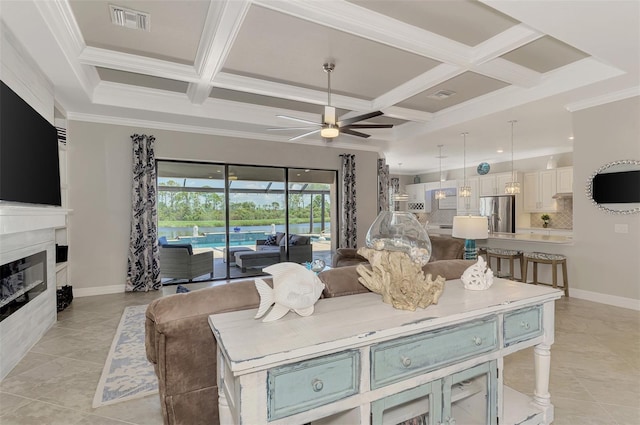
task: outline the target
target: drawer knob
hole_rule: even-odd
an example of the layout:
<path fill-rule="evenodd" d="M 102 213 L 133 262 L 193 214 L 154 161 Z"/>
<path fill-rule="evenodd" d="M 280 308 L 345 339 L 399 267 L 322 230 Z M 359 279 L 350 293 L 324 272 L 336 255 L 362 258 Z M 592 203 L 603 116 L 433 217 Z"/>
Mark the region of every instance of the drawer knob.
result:
<path fill-rule="evenodd" d="M 322 380 L 318 379 L 314 379 L 312 382 L 312 388 L 314 392 L 320 392 L 323 388 L 323 384 Z"/>
<path fill-rule="evenodd" d="M 520 324 L 520 326 L 526 330 L 530 329 L 530 324 L 528 322 L 522 321 Z"/>
<path fill-rule="evenodd" d="M 411 358 L 403 356 L 401 360 L 402 364 L 405 368 L 407 368 L 411 366 Z"/>
<path fill-rule="evenodd" d="M 477 346 L 483 345 L 482 344 L 482 338 L 481 338 L 477 336 L 476 335 L 473 339 L 474 344 Z"/>

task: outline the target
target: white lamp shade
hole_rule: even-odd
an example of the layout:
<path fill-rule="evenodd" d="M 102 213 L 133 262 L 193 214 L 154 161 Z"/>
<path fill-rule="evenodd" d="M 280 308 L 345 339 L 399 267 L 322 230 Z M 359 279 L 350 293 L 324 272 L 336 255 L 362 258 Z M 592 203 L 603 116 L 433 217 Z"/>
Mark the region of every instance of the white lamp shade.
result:
<path fill-rule="evenodd" d="M 488 218 L 483 216 L 454 216 L 453 223 L 452 236 L 458 238 L 477 240 L 475 239 L 488 239 Z"/>

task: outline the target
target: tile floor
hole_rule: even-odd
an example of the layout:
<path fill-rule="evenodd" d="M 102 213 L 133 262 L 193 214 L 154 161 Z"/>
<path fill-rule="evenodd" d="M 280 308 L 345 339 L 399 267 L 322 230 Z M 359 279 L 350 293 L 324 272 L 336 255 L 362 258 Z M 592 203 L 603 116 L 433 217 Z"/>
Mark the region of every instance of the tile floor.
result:
<path fill-rule="evenodd" d="M 94 409 L 91 404 L 103 366 L 122 312 L 125 306 L 145 304 L 162 295 L 162 292 L 150 293 L 116 294 L 74 299 L 71 306 L 59 314 L 57 323 L 0 384 L 0 425 L 51 424 L 72 425 L 163 424 L 157 395 Z M 557 301 L 556 341 L 552 348 L 552 372 L 550 390 L 556 409 L 556 425 L 573 424 L 640 425 L 640 312 L 571 298 Z M 533 351 L 529 349 L 510 355 L 505 361 L 505 382 L 517 390 L 531 394 L 533 387 Z M 165 293 L 176 288 L 166 287 Z"/>

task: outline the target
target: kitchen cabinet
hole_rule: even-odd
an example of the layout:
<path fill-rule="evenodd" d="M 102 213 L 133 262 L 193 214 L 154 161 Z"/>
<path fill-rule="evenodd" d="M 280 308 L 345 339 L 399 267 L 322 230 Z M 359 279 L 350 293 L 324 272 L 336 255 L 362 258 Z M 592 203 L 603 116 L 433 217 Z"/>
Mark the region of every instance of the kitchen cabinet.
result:
<path fill-rule="evenodd" d="M 523 186 L 524 198 L 524 212 L 554 212 L 558 210 L 556 200 L 552 198 L 557 192 L 557 171 L 554 169 L 534 172 L 524 174 L 524 182 Z"/>
<path fill-rule="evenodd" d="M 573 167 L 563 167 L 556 169 L 557 183 L 557 193 L 573 193 Z"/>
<path fill-rule="evenodd" d="M 458 215 L 477 215 L 479 211 L 479 177 L 467 178 L 467 186 L 469 186 L 471 190 L 471 196 L 466 198 L 458 195 L 458 200 L 457 211 Z M 464 180 L 458 180 L 458 188 L 464 185 Z"/>
<path fill-rule="evenodd" d="M 479 196 L 486 196 L 501 195 L 505 194 L 504 189 L 506 183 L 511 181 L 512 177 L 512 173 L 508 172 L 509 173 L 501 173 L 479 177 L 479 191 L 478 189 Z"/>
<path fill-rule="evenodd" d="M 425 193 L 425 186 L 424 182 L 419 184 L 410 184 L 405 186 L 405 188 L 408 198 L 407 210 L 411 212 L 431 212 L 431 202 L 430 197 L 427 197 Z"/>

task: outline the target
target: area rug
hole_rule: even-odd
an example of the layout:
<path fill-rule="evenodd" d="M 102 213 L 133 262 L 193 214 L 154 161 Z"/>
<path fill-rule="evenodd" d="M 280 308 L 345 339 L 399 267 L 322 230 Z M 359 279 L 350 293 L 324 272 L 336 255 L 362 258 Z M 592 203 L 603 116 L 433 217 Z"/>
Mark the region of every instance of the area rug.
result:
<path fill-rule="evenodd" d="M 145 312 L 148 305 L 140 305 L 125 308 L 117 330 L 97 388 L 93 403 L 94 408 L 146 396 L 158 392 L 157 380 L 153 366 L 146 358 L 145 349 Z"/>

